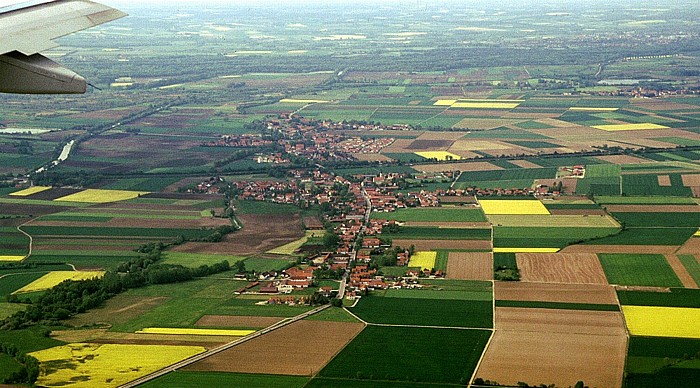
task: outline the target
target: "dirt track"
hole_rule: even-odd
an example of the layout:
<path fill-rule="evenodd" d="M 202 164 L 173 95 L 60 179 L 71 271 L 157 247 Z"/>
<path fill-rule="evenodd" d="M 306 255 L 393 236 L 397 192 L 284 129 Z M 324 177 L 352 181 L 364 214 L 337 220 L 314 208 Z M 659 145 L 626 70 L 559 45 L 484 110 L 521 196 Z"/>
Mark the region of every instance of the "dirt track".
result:
<path fill-rule="evenodd" d="M 491 253 L 487 252 L 450 252 L 447 267 L 447 278 L 451 279 L 472 280 L 493 280 L 493 257 Z"/>
<path fill-rule="evenodd" d="M 596 255 L 592 253 L 569 254 L 563 253 L 518 253 L 516 256 L 517 264 L 521 274 L 521 281 L 528 282 L 565 283 L 604 284 L 608 284 L 602 267 Z"/>
<path fill-rule="evenodd" d="M 687 270 L 680 260 L 676 255 L 666 255 L 667 262 L 669 263 L 673 270 L 680 280 L 685 288 L 690 288 L 695 289 L 699 288 L 691 275 Z"/>
<path fill-rule="evenodd" d="M 276 374 L 303 375 L 308 376 L 316 373 L 353 338 L 363 329 L 364 325 L 359 323 L 315 321 L 303 320 L 281 328 L 217 354 L 189 366 L 184 370 L 197 371 L 211 371 Z"/>

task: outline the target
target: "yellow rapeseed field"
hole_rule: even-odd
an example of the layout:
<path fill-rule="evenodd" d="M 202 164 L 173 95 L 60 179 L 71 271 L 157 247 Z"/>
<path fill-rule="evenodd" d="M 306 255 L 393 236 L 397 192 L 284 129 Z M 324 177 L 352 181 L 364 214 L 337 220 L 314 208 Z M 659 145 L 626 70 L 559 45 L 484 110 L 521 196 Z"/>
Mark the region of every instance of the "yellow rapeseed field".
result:
<path fill-rule="evenodd" d="M 51 189 L 51 187 L 49 186 L 34 186 L 26 189 L 15 192 L 8 194 L 11 196 L 28 196 L 34 194 Z"/>
<path fill-rule="evenodd" d="M 598 125 L 592 127 L 598 129 L 608 131 L 619 131 L 642 130 L 666 129 L 670 127 L 652 123 L 637 123 L 635 124 L 620 124 Z"/>
<path fill-rule="evenodd" d="M 480 200 L 481 207 L 486 215 L 510 214 L 515 215 L 525 215 L 550 214 L 544 205 L 538 200 Z"/>
<path fill-rule="evenodd" d="M 148 194 L 148 192 L 144 192 L 121 190 L 86 189 L 80 192 L 56 199 L 56 201 L 78 202 L 89 203 L 104 203 L 113 202 L 137 198 L 138 196 Z"/>
<path fill-rule="evenodd" d="M 489 99 L 441 99 L 443 100 L 438 100 L 432 105 L 439 106 L 446 106 L 454 108 L 486 109 L 513 109 L 520 105 L 524 100 Z"/>
<path fill-rule="evenodd" d="M 4 256 L 0 255 L 0 263 L 1 261 L 8 262 L 16 262 L 21 261 L 27 256 L 8 255 Z"/>
<path fill-rule="evenodd" d="M 694 235 L 694 236 L 699 237 L 700 237 L 700 230 L 699 230 L 695 232 Z"/>
<path fill-rule="evenodd" d="M 459 160 L 462 158 L 458 155 L 445 151 L 420 151 L 414 153 L 429 160 L 434 158 L 440 161 L 451 160 Z"/>
<path fill-rule="evenodd" d="M 631 335 L 663 337 L 700 338 L 700 308 L 683 308 L 661 307 L 637 306 L 622 306 L 623 313 L 629 330 Z"/>
<path fill-rule="evenodd" d="M 115 387 L 123 384 L 205 351 L 205 347 L 197 346 L 137 345 L 111 344 L 74 343 L 30 353 L 30 355 L 37 358 L 44 367 L 36 384 L 40 386 L 102 387 Z M 60 365 L 60 367 L 52 367 L 48 365 Z"/>
<path fill-rule="evenodd" d="M 105 273 L 104 271 L 53 271 L 28 284 L 13 293 L 19 293 L 39 291 L 49 289 L 57 285 L 66 280 L 74 280 L 76 281 L 90 279 L 96 277 L 103 277 Z"/>
<path fill-rule="evenodd" d="M 227 336 L 232 336 L 241 337 L 246 336 L 255 332 L 255 330 L 240 330 L 218 329 L 209 329 L 187 328 L 145 328 L 135 332 L 139 334 L 159 334 L 182 335 L 204 335 Z"/>
<path fill-rule="evenodd" d="M 408 266 L 411 267 L 419 267 L 422 269 L 432 269 L 434 268 L 437 255 L 437 252 L 429 251 L 420 251 L 414 253 L 410 258 Z"/>
<path fill-rule="evenodd" d="M 507 247 L 509 248 L 493 248 L 493 253 L 554 253 L 558 252 L 561 248 L 513 248 Z"/>
<path fill-rule="evenodd" d="M 574 111 L 580 111 L 601 112 L 605 112 L 616 111 L 620 109 L 618 108 L 602 107 L 570 107 L 569 110 Z"/>

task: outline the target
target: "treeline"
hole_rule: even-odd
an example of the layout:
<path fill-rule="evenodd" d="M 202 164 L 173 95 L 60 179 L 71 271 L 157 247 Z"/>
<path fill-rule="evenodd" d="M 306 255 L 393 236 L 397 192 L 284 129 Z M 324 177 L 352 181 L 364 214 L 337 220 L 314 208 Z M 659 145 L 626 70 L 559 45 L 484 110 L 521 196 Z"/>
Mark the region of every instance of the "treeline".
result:
<path fill-rule="evenodd" d="M 71 316 L 99 306 L 108 299 L 126 290 L 154 284 L 161 284 L 183 282 L 197 278 L 227 271 L 231 269 L 229 262 L 225 261 L 211 265 L 205 265 L 195 268 L 189 268 L 178 265 L 158 263 L 161 259 L 161 249 L 166 246 L 161 243 L 152 243 L 141 247 L 139 251 L 146 255 L 119 264 L 116 272 L 107 272 L 103 278 L 96 278 L 80 281 L 65 281 L 49 290 L 34 303 L 30 304 L 26 310 L 18 312 L 3 320 L 0 329 L 7 330 L 17 329 L 40 323 L 51 325 L 55 325 Z M 11 302 L 18 302 L 17 295 L 11 295 L 7 300 Z"/>
<path fill-rule="evenodd" d="M 34 357 L 19 351 L 19 349 L 14 345 L 12 344 L 0 343 L 0 353 L 8 355 L 21 365 L 19 369 L 13 372 L 3 380 L 3 384 L 33 384 L 37 380 L 40 371 L 39 366 L 39 361 Z"/>

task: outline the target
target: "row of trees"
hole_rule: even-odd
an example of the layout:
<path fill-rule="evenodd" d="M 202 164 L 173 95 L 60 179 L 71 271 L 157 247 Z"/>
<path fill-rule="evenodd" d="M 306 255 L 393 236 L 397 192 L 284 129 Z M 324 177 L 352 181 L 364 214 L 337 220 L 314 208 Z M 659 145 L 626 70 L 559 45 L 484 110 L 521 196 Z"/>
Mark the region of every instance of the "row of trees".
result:
<path fill-rule="evenodd" d="M 39 361 L 34 357 L 28 355 L 20 351 L 15 345 L 11 344 L 0 343 L 0 353 L 5 354 L 11 357 L 21 365 L 19 369 L 13 372 L 3 380 L 3 384 L 32 384 L 37 380 L 40 371 L 39 366 Z"/>

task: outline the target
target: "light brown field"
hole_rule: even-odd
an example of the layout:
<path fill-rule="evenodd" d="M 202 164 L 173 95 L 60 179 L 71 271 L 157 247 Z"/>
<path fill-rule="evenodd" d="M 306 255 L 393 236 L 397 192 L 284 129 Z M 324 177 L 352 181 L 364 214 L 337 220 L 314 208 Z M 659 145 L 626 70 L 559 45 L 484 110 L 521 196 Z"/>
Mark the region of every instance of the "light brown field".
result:
<path fill-rule="evenodd" d="M 521 147 L 510 147 L 506 149 L 490 149 L 492 150 L 486 149 L 480 151 L 489 155 L 497 157 L 505 155 L 506 156 L 510 156 L 533 155 L 537 154 L 537 151 Z"/>
<path fill-rule="evenodd" d="M 700 206 L 694 205 L 625 205 L 604 205 L 608 212 L 639 212 L 644 213 L 667 212 L 700 212 Z"/>
<path fill-rule="evenodd" d="M 448 140 L 453 141 L 459 139 L 464 136 L 464 133 L 458 132 L 438 132 L 428 131 L 421 134 L 416 140 Z"/>
<path fill-rule="evenodd" d="M 513 164 L 522 168 L 539 168 L 543 167 L 539 165 L 529 161 L 525 160 L 517 159 L 519 160 L 509 160 L 509 162 Z"/>
<path fill-rule="evenodd" d="M 700 186 L 692 186 L 693 187 L 690 187 L 694 198 L 700 198 Z"/>
<path fill-rule="evenodd" d="M 697 284 L 691 275 L 687 270 L 680 260 L 676 255 L 665 255 L 666 259 L 674 271 L 677 276 L 681 281 L 684 287 L 687 288 L 697 289 L 699 288 Z"/>
<path fill-rule="evenodd" d="M 396 139 L 391 145 L 382 149 L 382 153 L 410 153 L 414 151 L 408 148 L 415 139 Z"/>
<path fill-rule="evenodd" d="M 679 246 L 649 245 L 587 245 L 579 244 L 577 245 L 571 245 L 562 249 L 559 253 L 641 253 L 664 254 L 673 254 Z"/>
<path fill-rule="evenodd" d="M 200 361 L 185 368 L 191 371 L 211 371 L 299 375 L 309 376 L 316 373 L 336 354 L 365 327 L 359 323 L 313 321 L 303 320 L 298 322 L 288 325 Z"/>
<path fill-rule="evenodd" d="M 539 283 L 513 282 L 496 282 L 494 286 L 495 298 L 497 300 L 533 301 L 567 303 L 602 304 L 618 304 L 613 286 L 593 284 L 561 284 Z"/>
<path fill-rule="evenodd" d="M 299 239 L 305 234 L 298 214 L 291 215 L 285 214 L 255 214 L 237 216 L 243 225 L 242 229 L 232 234 L 226 235 L 221 242 L 214 244 L 208 243 L 190 242 L 177 246 L 172 250 L 181 252 L 198 253 L 246 255 L 261 253 Z"/>
<path fill-rule="evenodd" d="M 488 218 L 494 225 L 501 226 L 541 227 L 619 227 L 619 224 L 611 217 L 607 215 L 590 216 L 574 215 L 529 214 L 525 215 L 511 214 L 489 214 Z"/>
<path fill-rule="evenodd" d="M 428 172 L 436 172 L 460 170 L 461 171 L 483 171 L 500 170 L 504 169 L 487 162 L 462 162 L 460 163 L 453 163 L 431 164 L 426 164 L 414 165 L 413 168 L 419 171 Z"/>
<path fill-rule="evenodd" d="M 607 162 L 615 164 L 634 164 L 649 163 L 649 160 L 634 156 L 628 155 L 608 155 L 604 156 L 599 156 L 595 158 Z"/>
<path fill-rule="evenodd" d="M 684 174 L 680 177 L 682 177 L 683 185 L 686 186 L 700 186 L 700 174 Z"/>
<path fill-rule="evenodd" d="M 576 254 L 554 253 L 517 253 L 516 258 L 517 264 L 521 274 L 521 281 L 528 282 L 571 283 L 600 284 L 608 284 L 601 265 L 596 255 L 591 253 Z"/>
<path fill-rule="evenodd" d="M 699 251 L 700 253 L 700 237 L 691 237 L 685 244 L 680 247 L 676 253 L 681 254 L 698 254 Z"/>
<path fill-rule="evenodd" d="M 583 380 L 592 387 L 621 387 L 624 364 L 626 339 L 623 335 L 611 336 L 588 334 L 576 334 L 537 332 L 501 331 L 497 330 L 476 375 L 480 378 L 514 386 L 521 381 L 536 385 L 543 381 L 563 387 L 573 386 L 578 380 Z"/>
<path fill-rule="evenodd" d="M 508 149 L 513 146 L 492 141 L 476 140 L 456 140 L 453 144 L 449 149 L 450 152 L 459 151 L 474 151 L 487 150 L 504 149 Z"/>
<path fill-rule="evenodd" d="M 447 278 L 451 279 L 472 280 L 493 280 L 493 255 L 489 252 L 450 252 L 447 265 Z"/>
<path fill-rule="evenodd" d="M 473 249 L 488 250 L 492 248 L 490 241 L 486 240 L 411 240 L 393 239 L 393 245 L 395 246 L 408 247 L 412 245 L 418 250 L 428 251 L 432 249 Z"/>
<path fill-rule="evenodd" d="M 393 161 L 394 160 L 389 157 L 378 153 L 370 153 L 372 154 L 364 153 L 353 153 L 352 156 L 356 158 L 356 159 L 360 161 L 381 162 Z"/>
<path fill-rule="evenodd" d="M 657 111 L 676 110 L 692 110 L 697 111 L 698 106 L 689 104 L 678 103 L 670 101 L 642 99 L 633 99 L 632 102 L 637 107 L 647 110 Z"/>
<path fill-rule="evenodd" d="M 672 186 L 671 180 L 669 175 L 658 175 L 657 177 L 658 185 L 660 186 L 664 186 L 668 187 Z"/>
<path fill-rule="evenodd" d="M 240 316 L 218 315 L 205 315 L 194 324 L 197 326 L 226 327 L 239 327 L 262 328 L 272 325 L 282 320 L 284 318 L 276 317 L 252 316 Z"/>

